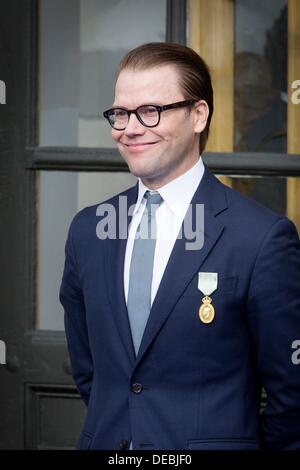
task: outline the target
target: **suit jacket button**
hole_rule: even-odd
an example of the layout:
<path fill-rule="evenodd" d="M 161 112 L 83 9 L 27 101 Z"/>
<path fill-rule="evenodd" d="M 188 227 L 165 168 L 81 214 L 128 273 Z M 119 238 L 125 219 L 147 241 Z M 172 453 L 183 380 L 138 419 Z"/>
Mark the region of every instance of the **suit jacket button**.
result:
<path fill-rule="evenodd" d="M 141 383 L 134 383 L 132 386 L 132 391 L 137 394 L 138 394 L 139 392 L 140 394 L 143 389 L 143 387 Z"/>
<path fill-rule="evenodd" d="M 125 439 L 121 439 L 121 440 L 119 444 L 120 449 L 126 449 L 127 445 L 127 441 Z"/>

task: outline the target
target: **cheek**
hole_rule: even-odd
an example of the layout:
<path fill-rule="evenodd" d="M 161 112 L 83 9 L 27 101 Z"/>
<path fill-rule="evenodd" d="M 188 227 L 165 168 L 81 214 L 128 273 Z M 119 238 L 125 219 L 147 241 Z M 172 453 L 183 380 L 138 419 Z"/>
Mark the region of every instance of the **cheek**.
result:
<path fill-rule="evenodd" d="M 171 146 L 176 146 L 182 144 L 182 143 L 186 138 L 187 133 L 190 129 L 186 126 L 185 121 L 184 121 L 179 124 L 166 126 L 165 127 L 162 131 L 162 135 L 164 140 Z"/>
<path fill-rule="evenodd" d="M 114 141 L 117 142 L 120 140 L 122 133 L 122 132 L 114 130 L 115 129 L 112 129 L 111 134 Z"/>

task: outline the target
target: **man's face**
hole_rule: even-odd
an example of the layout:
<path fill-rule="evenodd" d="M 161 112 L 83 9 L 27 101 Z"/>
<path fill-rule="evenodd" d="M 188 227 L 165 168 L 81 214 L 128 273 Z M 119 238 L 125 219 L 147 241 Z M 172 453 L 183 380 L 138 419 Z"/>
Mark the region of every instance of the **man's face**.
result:
<path fill-rule="evenodd" d="M 127 127 L 122 131 L 112 130 L 112 137 L 116 141 L 119 151 L 128 165 L 131 173 L 141 178 L 144 183 L 151 189 L 156 189 L 173 180 L 185 172 L 195 164 L 199 157 L 199 139 L 198 134 L 205 128 L 208 112 L 207 104 L 203 101 L 193 107 L 190 114 L 187 108 L 180 108 L 162 111 L 160 122 L 155 128 L 147 128 L 140 123 L 135 115 L 131 114 Z M 126 69 L 121 72 L 116 83 L 114 107 L 121 107 L 129 109 L 133 109 L 146 104 L 165 105 L 185 100 L 179 86 L 179 76 L 177 70 L 171 64 L 145 70 Z"/>

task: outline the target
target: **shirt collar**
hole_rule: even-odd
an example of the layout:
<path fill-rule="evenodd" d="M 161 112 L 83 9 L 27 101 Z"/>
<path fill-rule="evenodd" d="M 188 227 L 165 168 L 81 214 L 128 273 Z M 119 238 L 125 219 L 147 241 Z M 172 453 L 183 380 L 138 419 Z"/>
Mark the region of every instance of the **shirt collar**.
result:
<path fill-rule="evenodd" d="M 180 218 L 183 218 L 194 194 L 201 180 L 204 173 L 204 165 L 201 156 L 200 157 L 196 164 L 189 170 L 182 175 L 163 186 L 157 189 L 164 201 L 175 215 Z M 140 178 L 138 180 L 138 196 L 133 213 L 134 216 L 140 209 L 144 194 L 147 190 L 152 191 L 144 185 Z"/>

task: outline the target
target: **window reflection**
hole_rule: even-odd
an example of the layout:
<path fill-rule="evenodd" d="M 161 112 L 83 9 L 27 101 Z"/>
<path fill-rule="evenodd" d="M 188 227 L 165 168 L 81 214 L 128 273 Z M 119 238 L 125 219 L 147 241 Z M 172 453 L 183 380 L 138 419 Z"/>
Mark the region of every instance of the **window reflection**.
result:
<path fill-rule="evenodd" d="M 286 122 L 287 118 L 287 0 L 267 0 L 263 2 L 256 0 L 236 0 L 236 17 L 235 74 L 235 151 L 274 152 L 286 153 L 287 148 Z"/>
<path fill-rule="evenodd" d="M 110 128 L 102 116 L 102 111 L 110 107 L 113 101 L 115 74 L 119 61 L 127 51 L 144 42 L 165 41 L 166 9 L 166 1 L 156 0 L 150 2 L 144 0 L 41 0 L 40 23 L 40 93 L 39 101 L 40 109 L 40 146 L 113 147 Z"/>
<path fill-rule="evenodd" d="M 285 215 L 287 211 L 286 204 L 286 177 L 234 177 L 232 180 L 232 187 L 246 196 L 251 198 L 262 204 L 275 212 Z"/>
<path fill-rule="evenodd" d="M 63 330 L 63 311 L 58 299 L 58 295 L 64 264 L 64 248 L 68 229 L 75 214 L 81 209 L 87 206 L 99 203 L 129 187 L 133 186 L 136 182 L 136 178 L 129 173 L 116 172 L 112 173 L 104 172 L 99 173 L 89 172 L 78 172 L 40 171 L 39 176 L 39 192 L 38 197 L 39 203 L 38 226 L 38 269 L 37 274 L 38 284 L 38 307 L 36 328 L 46 330 Z"/>
<path fill-rule="evenodd" d="M 300 236 L 300 223 L 298 207 L 299 195 L 299 185 L 300 179 L 295 177 L 273 176 L 252 176 L 248 175 L 238 176 L 227 176 L 219 175 L 219 178 L 226 184 L 250 199 L 254 200 L 275 212 L 282 215 L 286 216 L 292 220 L 296 226 Z"/>

